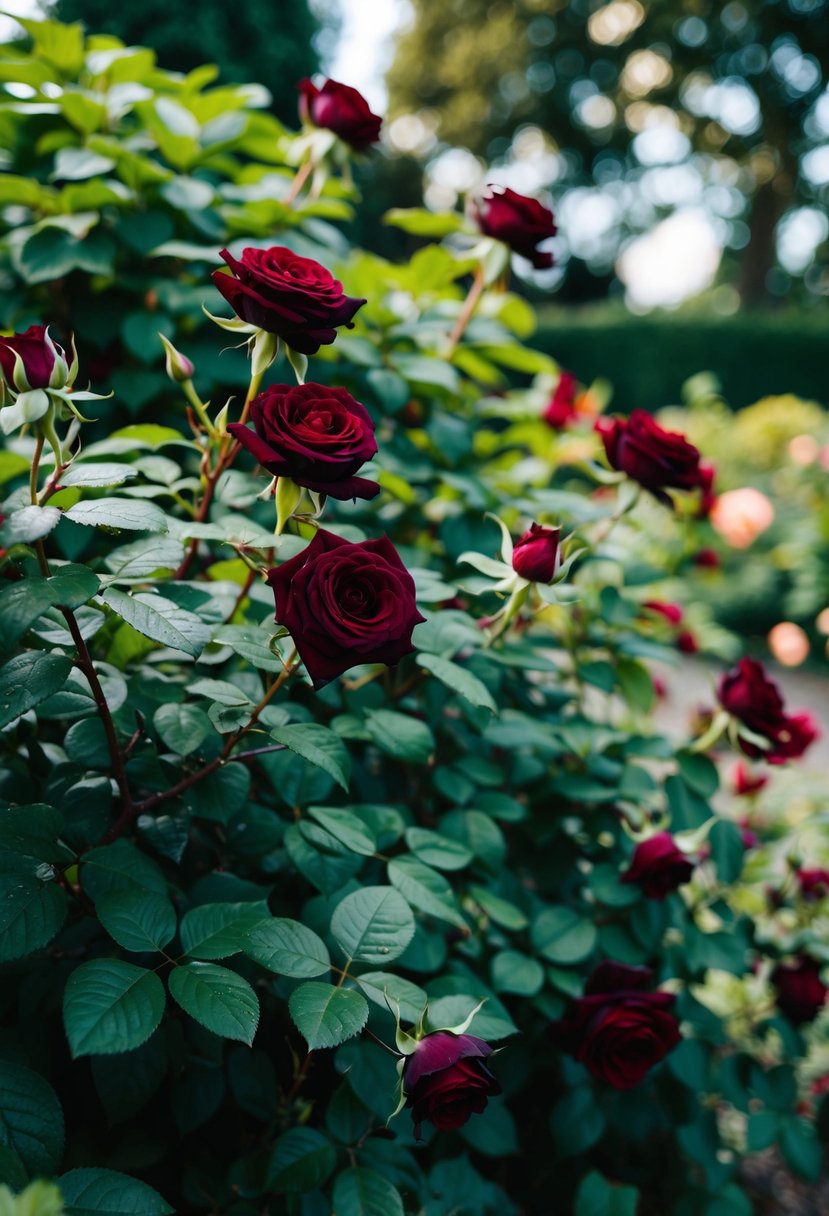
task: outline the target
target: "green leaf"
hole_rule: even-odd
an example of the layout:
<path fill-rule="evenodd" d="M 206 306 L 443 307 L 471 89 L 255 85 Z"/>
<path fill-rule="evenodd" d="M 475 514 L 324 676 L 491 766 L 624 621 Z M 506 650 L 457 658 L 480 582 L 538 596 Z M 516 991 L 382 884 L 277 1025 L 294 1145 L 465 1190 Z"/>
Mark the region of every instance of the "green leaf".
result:
<path fill-rule="evenodd" d="M 62 512 L 57 508 L 31 505 L 16 511 L 12 511 L 0 528 L 0 544 L 8 548 L 19 543 L 27 544 L 42 538 L 50 533 L 60 521 Z"/>
<path fill-rule="evenodd" d="M 225 824 L 244 807 L 248 799 L 251 783 L 251 772 L 244 764 L 229 762 L 186 791 L 184 798 L 185 805 L 192 814 L 207 820 Z"/>
<path fill-rule="evenodd" d="M 50 1175 L 55 1173 L 63 1152 L 64 1134 L 64 1121 L 62 1109 L 54 1090 L 37 1072 L 7 1060 L 0 1060 L 0 1146 L 15 1153 L 31 1175 Z"/>
<path fill-rule="evenodd" d="M 182 1009 L 202 1025 L 217 1035 L 251 1044 L 259 1022 L 259 1004 L 257 996 L 246 980 L 227 968 L 208 962 L 190 962 L 174 969 L 169 978 L 170 993 Z"/>
<path fill-rule="evenodd" d="M 514 904 L 504 899 L 489 889 L 474 883 L 469 889 L 469 895 L 475 900 L 490 919 L 504 928 L 514 931 L 519 931 L 527 927 L 528 921 L 524 912 Z"/>
<path fill-rule="evenodd" d="M 199 707 L 189 704 L 168 703 L 159 707 L 153 716 L 153 725 L 164 743 L 170 750 L 181 756 L 186 756 L 196 751 L 206 739 L 213 734 L 213 727 L 208 717 Z"/>
<path fill-rule="evenodd" d="M 567 965 L 580 962 L 591 954 L 596 944 L 597 930 L 593 923 L 568 907 L 553 907 L 544 910 L 534 919 L 531 930 L 531 937 L 534 947 L 551 962 Z"/>
<path fill-rule="evenodd" d="M 812 1182 L 816 1182 L 820 1179 L 823 1154 L 823 1150 L 812 1123 L 803 1118 L 792 1116 L 781 1122 L 779 1142 L 782 1155 L 795 1173 Z"/>
<path fill-rule="evenodd" d="M 334 1047 L 360 1033 L 368 1018 L 369 1007 L 364 997 L 353 989 L 339 988 L 327 983 L 314 981 L 301 984 L 289 997 L 289 1012 L 297 1028 L 307 1041 L 309 1050 Z"/>
<path fill-rule="evenodd" d="M 283 660 L 272 648 L 272 634 L 261 628 L 240 626 L 224 625 L 213 634 L 213 641 L 222 645 L 227 645 L 256 669 L 261 671 L 282 672 L 284 665 Z"/>
<path fill-rule="evenodd" d="M 94 848 L 83 854 L 81 869 L 81 883 L 87 894 L 97 903 L 101 898 L 114 892 L 127 891 L 137 888 L 143 891 L 152 891 L 166 896 L 167 883 L 160 869 L 152 860 L 126 840 L 117 840 L 111 844 Z"/>
<path fill-rule="evenodd" d="M 17 853 L 44 861 L 55 861 L 64 857 L 67 851 L 57 842 L 63 828 L 64 821 L 63 814 L 44 803 L 0 808 L 0 850 Z"/>
<path fill-rule="evenodd" d="M 135 952 L 162 950 L 175 935 L 177 919 L 174 907 L 166 897 L 152 892 L 133 890 L 106 895 L 96 903 L 96 912 L 105 929 L 116 942 L 127 950 Z"/>
<path fill-rule="evenodd" d="M 310 978 L 327 972 L 330 968 L 330 957 L 326 945 L 315 932 L 300 922 L 287 918 L 273 918 L 262 920 L 246 933 L 243 947 L 245 954 L 270 971 L 295 978 Z"/>
<path fill-rule="evenodd" d="M 495 955 L 492 962 L 492 982 L 496 991 L 512 993 L 523 996 L 535 996 L 544 984 L 544 969 L 538 961 L 517 951 L 505 950 Z"/>
<path fill-rule="evenodd" d="M 404 1210 L 402 1200 L 395 1186 L 381 1174 L 369 1168 L 363 1167 L 353 1167 L 339 1174 L 336 1179 L 333 1194 L 334 1208 L 339 1216 L 403 1216 Z"/>
<path fill-rule="evenodd" d="M 60 483 L 62 487 L 72 486 L 83 487 L 104 487 L 115 486 L 136 477 L 136 471 L 131 465 L 115 462 L 89 462 L 87 463 L 74 463 L 60 476 Z"/>
<path fill-rule="evenodd" d="M 377 849 L 375 838 L 355 812 L 340 808 L 312 806 L 308 808 L 308 814 L 324 827 L 329 833 L 349 850 L 363 856 L 373 856 Z"/>
<path fill-rule="evenodd" d="M 155 1190 L 144 1182 L 114 1170 L 99 1168 L 79 1168 L 69 1171 L 60 1178 L 60 1187 L 64 1200 L 66 1216 L 166 1216 L 174 1211 Z"/>
<path fill-rule="evenodd" d="M 383 215 L 383 223 L 414 235 L 434 237 L 442 237 L 458 231 L 464 226 L 464 218 L 460 213 L 454 212 L 437 213 L 421 208 L 392 208 Z"/>
<path fill-rule="evenodd" d="M 367 711 L 366 724 L 375 743 L 385 752 L 395 758 L 415 763 L 427 764 L 435 749 L 435 741 L 431 730 L 425 722 L 394 711 L 381 709 Z"/>
<path fill-rule="evenodd" d="M 636 1216 L 639 1193 L 636 1188 L 618 1185 L 610 1182 L 595 1171 L 587 1175 L 578 1190 L 573 1216 Z"/>
<path fill-rule="evenodd" d="M 331 919 L 331 932 L 346 955 L 353 960 L 382 966 L 402 954 L 414 936 L 415 922 L 411 909 L 405 898 L 391 886 L 365 887 L 346 896 L 337 906 Z"/>
<path fill-rule="evenodd" d="M 372 1002 L 388 1011 L 390 1001 L 393 1008 L 399 1007 L 401 1018 L 406 1021 L 417 1022 L 425 1009 L 427 1002 L 427 994 L 422 988 L 408 980 L 385 971 L 374 971 L 354 977 L 362 990 Z"/>
<path fill-rule="evenodd" d="M 313 1128 L 296 1127 L 281 1135 L 275 1145 L 268 1164 L 267 1173 L 267 1187 L 269 1191 L 288 1194 L 304 1194 L 320 1187 L 336 1165 L 336 1150 L 327 1138 Z"/>
<path fill-rule="evenodd" d="M 0 727 L 4 727 L 60 689 L 63 685 L 72 668 L 72 661 L 67 657 L 39 652 L 28 652 L 12 659 L 0 671 Z"/>
<path fill-rule="evenodd" d="M 321 725 L 304 723 L 280 727 L 271 731 L 271 738 L 328 774 L 348 793 L 350 773 L 350 757 L 343 741 L 332 731 Z"/>
<path fill-rule="evenodd" d="M 182 919 L 180 929 L 181 946 L 184 952 L 192 957 L 205 960 L 216 960 L 235 954 L 246 948 L 248 932 L 270 913 L 266 901 L 203 904 L 187 912 Z"/>
<path fill-rule="evenodd" d="M 779 1117 L 775 1111 L 762 1110 L 749 1113 L 747 1129 L 747 1148 L 750 1153 L 759 1152 L 771 1147 L 777 1140 L 779 1129 Z"/>
<path fill-rule="evenodd" d="M 592 1091 L 587 1086 L 575 1088 L 565 1095 L 554 1105 L 550 1118 L 550 1128 L 557 1157 L 564 1158 L 577 1155 L 590 1149 L 603 1135 L 607 1121 L 603 1111 Z"/>
<path fill-rule="evenodd" d="M 171 601 L 159 595 L 148 593 L 138 593 L 131 595 L 111 587 L 102 592 L 101 598 L 117 615 L 144 636 L 163 645 L 197 658 L 210 640 L 211 629 L 195 614 L 179 607 Z"/>
<path fill-rule="evenodd" d="M 43 881 L 34 873 L 0 873 L 0 962 L 6 962 L 29 954 L 47 945 L 59 930 L 66 916 L 67 896 L 53 879 L 52 868 L 43 866 L 49 881 Z"/>
<path fill-rule="evenodd" d="M 410 905 L 428 914 L 449 922 L 464 930 L 468 927 L 458 908 L 453 889 L 443 876 L 413 857 L 403 856 L 390 861 L 388 865 L 389 880 L 400 892 Z"/>
<path fill-rule="evenodd" d="M 442 870 L 455 871 L 465 867 L 472 861 L 473 853 L 463 844 L 432 830 L 416 827 L 412 827 L 405 830 L 405 840 L 409 848 L 422 862 Z"/>
<path fill-rule="evenodd" d="M 131 1050 L 147 1040 L 159 1024 L 165 1007 L 165 994 L 160 979 L 152 972 L 121 960 L 97 959 L 80 965 L 70 976 L 65 989 L 63 1008 L 64 1023 L 73 1058 L 85 1055 L 113 1054 Z"/>
<path fill-rule="evenodd" d="M 497 714 L 498 708 L 491 694 L 483 681 L 460 665 L 442 657 L 426 653 L 420 653 L 416 657 L 417 664 L 428 670 L 446 686 L 476 706 L 484 707 Z"/>
<path fill-rule="evenodd" d="M 161 533 L 166 533 L 168 528 L 166 517 L 163 511 L 152 503 L 140 499 L 117 498 L 101 498 L 77 503 L 65 512 L 65 517 L 75 523 L 84 526 L 99 526 L 109 529 L 147 531 Z"/>

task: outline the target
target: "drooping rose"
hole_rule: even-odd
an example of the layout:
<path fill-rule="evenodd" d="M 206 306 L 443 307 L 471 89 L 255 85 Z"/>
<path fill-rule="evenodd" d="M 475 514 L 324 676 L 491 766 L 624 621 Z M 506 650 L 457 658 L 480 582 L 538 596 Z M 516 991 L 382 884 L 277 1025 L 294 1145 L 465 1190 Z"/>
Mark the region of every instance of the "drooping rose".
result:
<path fill-rule="evenodd" d="M 794 1026 L 798 1026 L 811 1022 L 817 1016 L 824 1004 L 829 990 L 820 978 L 822 965 L 814 959 L 804 955 L 791 965 L 779 964 L 771 973 L 771 982 L 776 991 L 777 1006 Z"/>
<path fill-rule="evenodd" d="M 424 620 L 416 607 L 414 582 L 388 538 L 352 543 L 320 528 L 304 551 L 268 572 L 268 581 L 275 594 L 275 621 L 287 628 L 317 690 L 354 665 L 365 663 L 383 663 L 392 666 L 414 649 L 410 638 L 415 625 Z"/>
<path fill-rule="evenodd" d="M 537 247 L 540 242 L 555 235 L 557 230 L 552 211 L 536 200 L 517 193 L 509 188 L 497 185 L 487 185 L 480 205 L 473 208 L 473 215 L 482 233 L 505 244 L 516 253 L 530 260 L 536 269 L 548 269 L 554 264 L 552 253 L 539 251 Z"/>
<path fill-rule="evenodd" d="M 578 391 L 578 386 L 575 374 L 562 368 L 558 383 L 546 408 L 543 417 L 550 426 L 556 429 L 564 429 L 567 425 L 578 417 L 577 403 Z"/>
<path fill-rule="evenodd" d="M 819 734 L 816 724 L 808 713 L 789 715 L 785 714 L 783 699 L 777 686 L 766 674 L 762 664 L 749 658 L 744 658 L 720 679 L 718 697 L 723 708 L 752 732 L 768 740 L 771 745 L 769 749 L 764 749 L 740 737 L 740 749 L 751 758 L 762 757 L 772 764 L 780 764 L 790 759 L 799 758 Z"/>
<path fill-rule="evenodd" d="M 653 973 L 647 967 L 633 967 L 608 961 L 598 965 L 587 982 L 585 995 L 570 1002 L 564 1017 L 551 1024 L 550 1033 L 560 1047 L 585 1065 L 593 1076 L 620 1090 L 628 1089 L 639 1083 L 650 1069 L 681 1041 L 678 1019 L 670 1011 L 676 998 L 670 993 L 645 991 L 653 979 Z"/>
<path fill-rule="evenodd" d="M 501 1093 L 499 1084 L 484 1062 L 493 1050 L 486 1041 L 468 1034 L 457 1034 L 444 1030 L 429 1034 L 420 1040 L 415 1051 L 405 1059 L 402 1081 L 407 1106 L 411 1108 L 416 1138 L 420 1140 L 420 1127 L 423 1122 L 431 1122 L 439 1131 L 462 1127 L 473 1113 L 483 1113 L 490 1096 Z"/>
<path fill-rule="evenodd" d="M 268 249 L 250 247 L 243 250 L 241 259 L 236 259 L 225 248 L 220 255 L 231 269 L 231 275 L 217 269 L 211 276 L 216 287 L 243 321 L 280 337 L 294 350 L 309 355 L 316 353 L 320 346 L 334 343 L 338 326 L 353 327 L 353 317 L 366 300 L 346 296 L 340 283 L 319 262 L 298 255 L 286 247 L 276 246 Z"/>
<path fill-rule="evenodd" d="M 377 483 L 353 474 L 377 452 L 373 423 L 366 409 L 344 389 L 310 382 L 303 385 L 280 384 L 271 386 L 253 400 L 250 413 L 255 431 L 239 423 L 229 424 L 228 430 L 272 475 L 288 477 L 300 486 L 339 499 L 375 497 L 381 488 Z"/>
<path fill-rule="evenodd" d="M 666 489 L 701 490 L 704 496 L 710 494 L 713 474 L 709 466 L 700 466 L 700 452 L 682 434 L 665 430 L 645 410 L 634 410 L 628 418 L 604 417 L 597 420 L 595 427 L 602 440 L 608 460 L 613 468 L 624 473 L 668 505 L 672 505 Z"/>
<path fill-rule="evenodd" d="M 561 528 L 544 526 L 534 522 L 515 544 L 512 557 L 512 567 L 519 576 L 531 582 L 551 583 L 561 564 L 560 542 Z"/>
<path fill-rule="evenodd" d="M 630 866 L 621 878 L 622 883 L 636 883 L 648 898 L 662 899 L 690 880 L 694 870 L 694 864 L 677 846 L 672 835 L 665 830 L 637 844 Z"/>
<path fill-rule="evenodd" d="M 316 87 L 311 80 L 306 78 L 299 83 L 298 88 L 300 94 L 299 105 L 301 118 L 317 127 L 330 130 L 356 150 L 363 150 L 371 144 L 379 141 L 382 118 L 371 111 L 364 97 L 354 88 L 330 79 L 326 80 L 320 88 Z"/>
<path fill-rule="evenodd" d="M 800 891 L 803 898 L 810 901 L 815 901 L 823 899 L 829 896 L 829 870 L 818 867 L 810 867 L 797 870 L 797 878 Z"/>
<path fill-rule="evenodd" d="M 0 338 L 0 370 L 7 385 L 13 390 L 23 392 L 35 389 L 62 388 L 67 384 L 70 373 L 70 366 L 63 348 L 51 338 L 48 326 L 31 325 L 24 333 Z"/>

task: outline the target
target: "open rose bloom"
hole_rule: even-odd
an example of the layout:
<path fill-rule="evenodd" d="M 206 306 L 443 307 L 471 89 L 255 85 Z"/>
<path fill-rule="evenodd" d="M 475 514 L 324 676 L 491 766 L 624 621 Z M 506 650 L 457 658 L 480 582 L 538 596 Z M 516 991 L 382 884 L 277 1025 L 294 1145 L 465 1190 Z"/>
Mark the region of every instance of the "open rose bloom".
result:
<path fill-rule="evenodd" d="M 721 705 L 737 722 L 758 738 L 758 743 L 737 732 L 740 748 L 749 758 L 762 758 L 774 765 L 799 758 L 820 735 L 816 723 L 809 713 L 789 714 L 785 712 L 783 699 L 778 687 L 768 676 L 760 663 L 745 657 L 719 681 L 718 694 Z"/>
<path fill-rule="evenodd" d="M 402 1084 L 407 1106 L 411 1107 L 416 1139 L 420 1137 L 420 1127 L 423 1122 L 430 1122 L 439 1130 L 455 1129 L 465 1124 L 473 1113 L 482 1113 L 486 1107 L 489 1097 L 500 1093 L 500 1086 L 484 1062 L 494 1051 L 487 1042 L 473 1035 L 439 1031 L 427 1035 L 418 1042 L 416 1050 L 406 1058 L 402 1075 Z"/>

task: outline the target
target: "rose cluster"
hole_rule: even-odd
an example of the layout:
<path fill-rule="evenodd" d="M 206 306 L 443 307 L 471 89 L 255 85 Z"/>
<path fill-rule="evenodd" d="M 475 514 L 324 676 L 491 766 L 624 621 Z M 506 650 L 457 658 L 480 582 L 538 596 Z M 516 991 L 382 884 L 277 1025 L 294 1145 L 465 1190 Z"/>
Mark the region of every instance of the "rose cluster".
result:
<path fill-rule="evenodd" d="M 738 732 L 739 747 L 750 758 L 763 758 L 775 766 L 800 757 L 820 733 L 810 714 L 803 712 L 792 715 L 786 713 L 782 696 L 776 684 L 768 677 L 761 663 L 749 658 L 744 658 L 720 679 L 717 695 L 721 705 L 737 723 L 759 738 L 760 742 L 754 742 Z"/>

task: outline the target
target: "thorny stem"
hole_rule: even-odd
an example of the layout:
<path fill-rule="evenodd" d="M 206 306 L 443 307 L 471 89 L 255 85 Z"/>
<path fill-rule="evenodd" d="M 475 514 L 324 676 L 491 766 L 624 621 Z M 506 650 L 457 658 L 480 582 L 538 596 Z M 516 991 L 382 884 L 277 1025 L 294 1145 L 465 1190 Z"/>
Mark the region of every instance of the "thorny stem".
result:
<path fill-rule="evenodd" d="M 450 358 L 454 353 L 472 317 L 485 285 L 484 278 L 484 267 L 480 264 L 476 269 L 471 287 L 451 333 L 445 353 L 445 358 Z"/>

